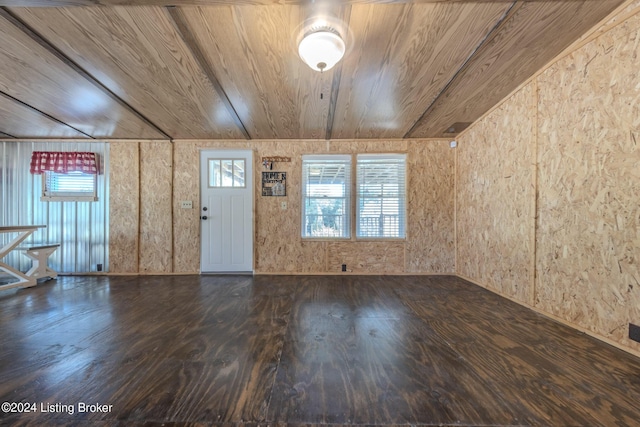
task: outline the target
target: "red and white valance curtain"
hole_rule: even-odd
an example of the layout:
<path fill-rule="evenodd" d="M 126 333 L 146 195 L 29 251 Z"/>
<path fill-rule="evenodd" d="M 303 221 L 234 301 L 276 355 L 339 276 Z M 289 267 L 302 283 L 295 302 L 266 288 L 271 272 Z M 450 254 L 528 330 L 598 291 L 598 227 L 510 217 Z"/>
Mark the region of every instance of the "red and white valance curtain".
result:
<path fill-rule="evenodd" d="M 30 171 L 33 174 L 41 174 L 48 170 L 56 173 L 65 174 L 72 172 L 81 172 L 87 174 L 97 175 L 99 171 L 95 153 L 87 152 L 54 152 L 34 151 L 31 158 Z"/>

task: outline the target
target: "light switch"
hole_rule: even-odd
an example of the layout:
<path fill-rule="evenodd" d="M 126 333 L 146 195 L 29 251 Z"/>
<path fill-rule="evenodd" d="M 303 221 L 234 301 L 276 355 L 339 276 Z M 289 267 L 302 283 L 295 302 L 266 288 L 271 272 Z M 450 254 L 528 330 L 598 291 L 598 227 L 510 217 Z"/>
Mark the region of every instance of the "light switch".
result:
<path fill-rule="evenodd" d="M 280 205 L 281 206 L 281 210 L 287 210 L 287 203 L 286 201 L 282 201 Z"/>
<path fill-rule="evenodd" d="M 181 204 L 181 208 L 184 209 L 192 209 L 193 207 L 193 205 L 192 201 L 182 201 Z"/>

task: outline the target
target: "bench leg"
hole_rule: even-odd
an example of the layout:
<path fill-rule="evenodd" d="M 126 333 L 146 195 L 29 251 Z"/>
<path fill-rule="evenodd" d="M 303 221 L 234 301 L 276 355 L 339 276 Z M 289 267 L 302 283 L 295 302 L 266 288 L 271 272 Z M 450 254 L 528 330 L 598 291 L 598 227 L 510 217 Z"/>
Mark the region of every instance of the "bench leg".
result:
<path fill-rule="evenodd" d="M 29 277 L 36 278 L 49 277 L 53 278 L 57 277 L 57 272 L 49 268 L 47 263 L 49 257 L 58 247 L 49 247 L 51 248 L 31 249 L 25 252 L 26 256 L 32 259 L 32 268 L 25 274 Z"/>
<path fill-rule="evenodd" d="M 0 286 L 0 290 L 2 290 L 17 287 L 27 287 L 36 286 L 37 282 L 35 277 L 30 277 L 26 275 L 20 271 L 13 268 L 1 262 L 0 263 L 0 269 L 6 272 L 12 276 L 18 279 L 18 282 L 8 283 L 10 284 Z"/>

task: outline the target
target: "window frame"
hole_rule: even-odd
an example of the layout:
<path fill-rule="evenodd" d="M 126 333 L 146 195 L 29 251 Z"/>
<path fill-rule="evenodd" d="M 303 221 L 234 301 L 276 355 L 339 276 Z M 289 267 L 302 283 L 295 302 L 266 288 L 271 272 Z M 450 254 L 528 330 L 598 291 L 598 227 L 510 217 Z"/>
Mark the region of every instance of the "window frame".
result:
<path fill-rule="evenodd" d="M 407 157 L 406 153 L 360 153 L 355 154 L 356 160 L 356 167 L 354 168 L 355 178 L 355 206 L 354 223 L 355 231 L 354 233 L 356 240 L 406 240 L 407 216 Z M 381 205 L 381 211 L 383 208 L 385 199 L 392 200 L 397 198 L 398 212 L 398 226 L 399 230 L 398 235 L 391 236 L 377 235 L 373 236 L 369 235 L 362 235 L 361 228 L 361 222 L 363 217 L 361 216 L 363 196 L 362 191 L 360 165 L 366 163 L 366 160 L 380 160 L 382 165 L 386 159 L 390 165 L 394 163 L 402 165 L 400 170 L 402 174 L 403 182 L 396 184 L 402 188 L 399 188 L 396 197 L 383 196 L 379 197 L 368 197 L 369 200 L 382 200 Z M 384 222 L 382 226 L 384 230 Z"/>
<path fill-rule="evenodd" d="M 386 152 L 384 153 L 360 153 L 338 154 L 310 154 L 302 156 L 301 191 L 301 239 L 306 240 L 355 241 L 407 241 L 407 191 L 408 165 L 406 152 Z M 399 196 L 399 203 L 401 211 L 402 220 L 400 225 L 401 229 L 398 236 L 359 236 L 360 208 L 360 199 L 358 177 L 358 158 L 373 158 L 388 159 L 402 162 L 404 180 L 402 192 Z M 306 198 L 306 192 L 305 160 L 326 160 L 328 159 L 340 159 L 348 161 L 349 171 L 348 201 L 344 208 L 349 210 L 348 215 L 344 216 L 348 222 L 348 236 L 305 236 Z"/>
<path fill-rule="evenodd" d="M 211 189 L 220 190 L 238 189 L 242 189 L 247 188 L 246 177 L 246 171 L 247 159 L 242 157 L 229 158 L 225 157 L 226 158 L 207 158 L 207 187 Z M 235 185 L 236 180 L 234 175 L 232 175 L 232 186 L 218 185 L 211 185 L 211 161 L 218 161 L 220 166 L 220 184 L 222 184 L 222 162 L 227 161 L 231 161 L 232 171 L 235 167 L 236 161 L 242 161 L 244 166 L 243 167 L 243 178 L 242 185 Z"/>
<path fill-rule="evenodd" d="M 352 155 L 338 154 L 314 155 L 302 155 L 301 206 L 301 238 L 305 240 L 339 240 L 343 241 L 352 239 L 352 215 L 353 209 L 352 204 L 353 180 Z M 328 200 L 330 199 L 343 200 L 342 206 L 344 213 L 339 217 L 343 218 L 342 231 L 342 235 L 336 236 L 315 236 L 306 234 L 307 224 L 307 201 L 311 198 L 306 194 L 308 178 L 307 171 L 307 163 L 317 162 L 318 164 L 335 162 L 337 164 L 343 163 L 347 169 L 344 175 L 346 182 L 343 183 L 344 193 L 344 197 L 329 197 L 325 196 L 321 197 L 317 196 L 312 198 Z"/>
<path fill-rule="evenodd" d="M 91 202 L 98 201 L 97 191 L 98 179 L 98 174 L 89 174 L 81 172 L 72 172 L 65 174 L 52 171 L 45 171 L 41 174 L 42 178 L 42 191 L 40 199 L 41 201 L 52 202 L 64 202 L 68 201 L 73 202 Z M 77 177 L 75 176 L 92 177 L 92 191 L 67 191 L 49 190 L 49 184 L 53 179 L 55 177 L 67 177 L 70 176 Z"/>

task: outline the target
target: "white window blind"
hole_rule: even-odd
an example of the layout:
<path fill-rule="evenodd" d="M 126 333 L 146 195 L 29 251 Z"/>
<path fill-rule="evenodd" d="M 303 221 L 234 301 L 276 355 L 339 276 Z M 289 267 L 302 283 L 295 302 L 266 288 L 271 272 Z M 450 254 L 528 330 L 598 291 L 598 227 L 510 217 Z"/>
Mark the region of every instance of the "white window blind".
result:
<path fill-rule="evenodd" d="M 302 219 L 302 236 L 309 238 L 350 238 L 350 230 L 351 155 L 327 155 L 323 156 L 309 155 L 303 156 L 302 175 L 302 196 L 303 200 Z"/>
<path fill-rule="evenodd" d="M 70 172 L 63 174 L 50 171 L 45 171 L 43 175 L 43 193 L 42 200 L 77 201 L 97 201 L 96 193 L 97 175 L 78 172 Z"/>
<path fill-rule="evenodd" d="M 406 154 L 362 154 L 357 156 L 357 218 L 356 235 L 360 238 L 405 238 L 406 210 L 406 177 Z"/>

